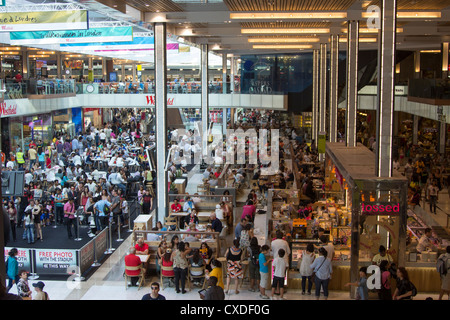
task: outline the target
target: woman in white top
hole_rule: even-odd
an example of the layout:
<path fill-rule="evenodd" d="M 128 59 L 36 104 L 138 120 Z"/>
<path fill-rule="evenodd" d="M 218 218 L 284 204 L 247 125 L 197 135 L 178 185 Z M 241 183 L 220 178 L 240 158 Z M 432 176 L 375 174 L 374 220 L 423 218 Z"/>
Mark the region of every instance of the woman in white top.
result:
<path fill-rule="evenodd" d="M 302 250 L 302 256 L 299 260 L 298 263 L 299 267 L 299 271 L 302 277 L 302 295 L 306 294 L 305 293 L 306 286 L 306 282 L 308 279 L 308 289 L 307 291 L 308 295 L 311 295 L 311 291 L 313 283 L 311 277 L 313 273 L 313 269 L 309 266 L 315 261 L 314 245 L 310 243 L 309 245 L 308 243 L 306 250 Z"/>

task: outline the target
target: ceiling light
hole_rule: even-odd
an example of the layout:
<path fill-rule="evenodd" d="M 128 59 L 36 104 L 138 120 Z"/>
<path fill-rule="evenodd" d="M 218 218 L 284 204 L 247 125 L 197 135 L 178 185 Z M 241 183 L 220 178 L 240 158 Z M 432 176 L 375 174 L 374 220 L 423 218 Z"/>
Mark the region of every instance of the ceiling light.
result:
<path fill-rule="evenodd" d="M 397 17 L 398 19 L 417 18 L 423 19 L 424 18 L 441 18 L 441 12 L 431 12 L 424 11 L 420 12 L 397 12 Z M 362 14 L 362 18 L 378 18 L 379 14 L 378 12 L 363 12 Z"/>
<path fill-rule="evenodd" d="M 260 13 L 230 13 L 230 19 L 243 19 L 247 20 L 252 19 L 323 19 L 327 18 L 336 19 L 344 19 L 348 16 L 346 12 L 297 12 L 296 13 L 290 12 L 280 12 L 272 13 L 262 12 Z"/>
<path fill-rule="evenodd" d="M 312 45 L 253 45 L 252 48 L 255 49 L 311 49 L 312 47 Z"/>
<path fill-rule="evenodd" d="M 439 53 L 442 51 L 440 50 L 421 50 L 420 53 Z"/>
<path fill-rule="evenodd" d="M 378 33 L 379 30 L 376 28 L 359 28 L 359 33 Z M 403 32 L 403 28 L 397 28 L 396 31 L 396 33 L 401 33 Z M 344 27 L 341 31 L 344 33 L 346 33 L 349 31 L 345 28 Z"/>
<path fill-rule="evenodd" d="M 366 43 L 374 43 L 378 41 L 378 39 L 376 38 L 359 38 L 359 42 Z M 347 42 L 347 38 L 339 38 L 339 42 Z"/>
<path fill-rule="evenodd" d="M 318 42 L 321 40 L 318 38 L 249 38 L 248 41 L 250 43 L 300 43 L 304 42 L 307 43 Z"/>
<path fill-rule="evenodd" d="M 267 28 L 259 29 L 255 28 L 251 28 L 249 29 L 241 29 L 241 33 L 244 34 L 258 34 L 256 33 L 263 34 L 304 34 L 325 33 L 329 33 L 331 29 L 327 28 Z"/>

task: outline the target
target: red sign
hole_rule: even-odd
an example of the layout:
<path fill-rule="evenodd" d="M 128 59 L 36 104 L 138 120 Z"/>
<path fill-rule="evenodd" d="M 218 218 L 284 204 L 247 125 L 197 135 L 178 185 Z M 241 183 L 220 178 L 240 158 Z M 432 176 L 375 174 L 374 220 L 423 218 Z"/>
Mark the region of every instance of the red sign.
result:
<path fill-rule="evenodd" d="M 2 102 L 0 105 L 0 114 L 3 115 L 13 115 L 17 114 L 17 104 L 7 104 L 6 102 Z"/>
<path fill-rule="evenodd" d="M 146 96 L 147 104 L 148 105 L 153 105 L 154 107 L 155 103 L 155 96 L 153 95 L 149 95 L 151 96 Z M 167 101 L 167 105 L 172 106 L 173 106 L 174 102 L 174 98 L 168 98 Z"/>

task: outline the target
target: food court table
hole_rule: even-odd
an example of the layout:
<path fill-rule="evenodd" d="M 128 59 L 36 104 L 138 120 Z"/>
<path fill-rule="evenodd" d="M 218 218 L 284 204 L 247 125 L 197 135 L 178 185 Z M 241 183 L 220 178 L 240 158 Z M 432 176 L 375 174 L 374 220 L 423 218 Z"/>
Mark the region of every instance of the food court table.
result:
<path fill-rule="evenodd" d="M 179 222 L 180 217 L 185 217 L 190 214 L 188 213 L 190 212 L 172 212 L 171 211 L 170 216 L 176 217 L 177 221 L 177 225 L 179 228 L 180 224 L 180 220 Z"/>

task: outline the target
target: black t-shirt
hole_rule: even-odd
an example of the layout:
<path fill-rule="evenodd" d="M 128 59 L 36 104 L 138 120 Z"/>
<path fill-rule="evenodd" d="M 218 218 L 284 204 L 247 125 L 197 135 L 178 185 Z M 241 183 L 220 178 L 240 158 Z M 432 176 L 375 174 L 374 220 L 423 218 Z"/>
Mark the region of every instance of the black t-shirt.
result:
<path fill-rule="evenodd" d="M 163 296 L 159 294 L 158 293 L 158 297 L 156 298 L 152 298 L 150 294 L 145 294 L 142 298 L 141 300 L 165 300 L 167 299 Z"/>
<path fill-rule="evenodd" d="M 408 292 L 413 291 L 413 287 L 410 281 L 403 279 L 405 280 L 399 280 L 397 284 L 398 294 L 399 296 L 402 295 L 406 294 Z M 411 299 L 411 296 L 401 299 Z"/>

